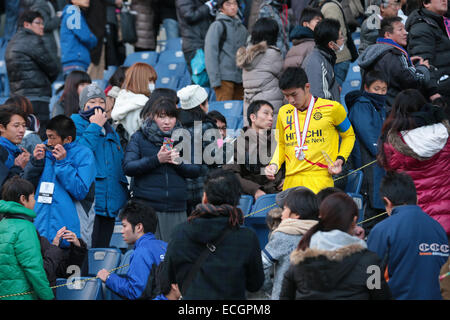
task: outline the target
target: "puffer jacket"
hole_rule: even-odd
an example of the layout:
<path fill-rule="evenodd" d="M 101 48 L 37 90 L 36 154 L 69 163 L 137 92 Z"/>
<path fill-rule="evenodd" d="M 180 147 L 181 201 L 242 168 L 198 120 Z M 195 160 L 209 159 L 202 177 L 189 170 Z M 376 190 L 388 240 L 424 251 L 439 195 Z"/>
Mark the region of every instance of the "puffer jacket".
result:
<path fill-rule="evenodd" d="M 448 179 L 448 173 L 450 169 L 450 138 L 449 140 L 450 126 L 447 119 L 442 122 L 420 127 L 409 131 L 402 132 L 401 136 L 393 133 L 388 133 L 387 140 L 383 146 L 386 157 L 388 169 L 399 171 L 403 171 L 410 175 L 414 181 L 417 190 L 418 204 L 425 212 L 440 223 L 448 235 L 450 235 L 450 179 Z"/>
<path fill-rule="evenodd" d="M 421 56 L 424 60 L 428 60 L 431 65 L 438 69 L 432 71 L 433 75 L 432 79 L 435 83 L 438 92 L 449 97 L 450 95 L 450 39 L 443 21 L 443 17 L 425 9 L 421 8 L 412 12 L 409 16 L 405 27 L 408 32 L 408 53 L 412 56 Z M 438 80 L 446 75 L 448 76 L 447 80 L 437 83 Z"/>
<path fill-rule="evenodd" d="M 214 17 L 210 13 L 209 7 L 205 5 L 206 0 L 176 0 L 176 8 L 177 18 L 182 39 L 182 49 L 185 54 L 194 52 L 198 49 L 204 49 L 204 41 L 210 24 L 214 21 Z"/>
<path fill-rule="evenodd" d="M 238 18 L 233 18 L 221 13 L 216 16 L 216 21 L 211 24 L 205 38 L 205 64 L 210 82 L 212 88 L 221 87 L 221 80 L 230 81 L 237 83 L 242 83 L 242 71 L 236 65 L 236 54 L 239 48 L 245 45 L 248 37 L 248 31 Z M 226 32 L 226 38 L 220 49 L 220 40 L 223 32 Z"/>
<path fill-rule="evenodd" d="M 317 231 L 312 237 L 310 247 L 305 250 L 294 250 L 290 257 L 291 264 L 284 276 L 280 297 L 281 300 L 381 300 L 392 298 L 389 288 L 380 271 L 379 288 L 369 289 L 367 285 L 368 279 L 371 275 L 368 271 L 370 266 L 380 266 L 380 260 L 376 254 L 368 250 L 364 241 L 338 230 L 332 230 L 328 232 Z"/>
<path fill-rule="evenodd" d="M 151 3 L 154 1 L 140 0 L 133 0 L 131 5 L 131 9 L 137 12 L 135 24 L 136 28 L 137 42 L 133 44 L 136 47 L 148 50 L 155 50 L 156 46 L 156 40 L 157 32 L 154 25 L 155 13 Z"/>
<path fill-rule="evenodd" d="M 36 99 L 42 99 L 44 96 L 49 102 L 52 95 L 51 83 L 58 77 L 58 65 L 46 48 L 42 37 L 30 30 L 25 28 L 20 28 L 9 42 L 6 49 L 5 59 L 11 94 L 25 96 L 32 101 Z"/>
<path fill-rule="evenodd" d="M 42 299 L 49 300 L 55 298 L 49 285 L 44 268 L 40 245 L 35 228 L 32 221 L 36 216 L 35 212 L 15 202 L 0 200 L 0 215 L 7 214 L 13 217 L 23 214 L 24 218 L 4 218 L 0 220 L 0 263 L 0 297 L 6 295 L 22 293 L 33 291 L 29 294 L 8 297 L 3 299 L 28 300 Z"/>
<path fill-rule="evenodd" d="M 283 104 L 284 97 L 279 87 L 279 77 L 281 74 L 283 66 L 283 60 L 279 48 L 269 45 L 264 41 L 259 43 L 246 47 L 241 47 L 236 54 L 236 63 L 239 68 L 242 68 L 242 76 L 244 91 L 244 122 L 247 126 L 247 111 L 248 107 L 252 101 L 261 100 L 269 101 L 274 106 L 274 118 L 275 120 L 279 109 Z"/>
<path fill-rule="evenodd" d="M 312 51 L 315 46 L 314 35 L 312 30 L 306 27 L 301 26 L 297 26 L 290 32 L 290 39 L 292 40 L 293 46 L 289 50 L 286 55 L 283 68 L 285 69 L 289 67 L 301 67 L 302 64 L 307 55 Z"/>

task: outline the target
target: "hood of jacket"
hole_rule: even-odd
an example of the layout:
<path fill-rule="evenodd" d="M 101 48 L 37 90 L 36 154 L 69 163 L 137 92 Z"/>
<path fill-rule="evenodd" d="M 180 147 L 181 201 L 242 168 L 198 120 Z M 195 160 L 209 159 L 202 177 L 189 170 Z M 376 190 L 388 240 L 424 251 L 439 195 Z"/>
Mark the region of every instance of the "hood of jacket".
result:
<path fill-rule="evenodd" d="M 294 42 L 294 40 L 311 39 L 313 40 L 314 38 L 314 34 L 312 30 L 310 28 L 302 26 L 295 26 L 292 30 L 289 35 L 289 39 Z"/>
<path fill-rule="evenodd" d="M 29 216 L 29 217 L 34 219 L 36 217 L 36 213 L 32 210 L 31 210 L 16 202 L 12 201 L 10 201 L 0 200 L 0 213 L 19 214 Z"/>
<path fill-rule="evenodd" d="M 187 223 L 187 227 L 183 228 L 186 234 L 190 241 L 203 245 L 212 242 L 218 238 L 221 234 L 225 228 L 229 226 L 228 222 L 229 218 L 224 216 L 216 217 L 209 216 L 205 216 L 194 219 Z"/>
<path fill-rule="evenodd" d="M 278 47 L 268 46 L 266 41 L 263 41 L 256 44 L 246 47 L 242 47 L 237 51 L 236 56 L 236 64 L 239 68 L 247 70 L 251 70 L 255 68 L 261 60 L 264 54 L 269 47 L 275 49 L 279 51 Z"/>
<path fill-rule="evenodd" d="M 358 58 L 358 63 L 361 68 L 365 69 L 371 65 L 373 63 L 382 55 L 386 52 L 390 50 L 394 50 L 395 49 L 391 46 L 384 44 L 377 44 L 379 43 L 368 46 Z"/>
<path fill-rule="evenodd" d="M 114 120 L 121 120 L 125 118 L 127 114 L 133 111 L 137 110 L 142 109 L 148 100 L 149 99 L 146 95 L 142 94 L 137 94 L 125 89 L 121 89 L 115 101 L 114 107 L 112 111 L 111 115 Z"/>

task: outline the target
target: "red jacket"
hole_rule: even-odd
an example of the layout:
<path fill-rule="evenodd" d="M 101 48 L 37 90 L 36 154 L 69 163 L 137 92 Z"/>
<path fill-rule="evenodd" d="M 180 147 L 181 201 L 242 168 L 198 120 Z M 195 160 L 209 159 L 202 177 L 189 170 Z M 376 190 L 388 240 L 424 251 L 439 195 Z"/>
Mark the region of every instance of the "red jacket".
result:
<path fill-rule="evenodd" d="M 388 134 L 387 141 L 383 145 L 386 156 L 387 169 L 405 172 L 411 176 L 414 181 L 417 190 L 418 200 L 418 205 L 429 215 L 440 223 L 443 227 L 448 235 L 450 234 L 450 141 L 449 137 L 450 127 L 446 121 L 445 126 L 441 123 L 417 128 L 401 135 L 393 134 Z"/>

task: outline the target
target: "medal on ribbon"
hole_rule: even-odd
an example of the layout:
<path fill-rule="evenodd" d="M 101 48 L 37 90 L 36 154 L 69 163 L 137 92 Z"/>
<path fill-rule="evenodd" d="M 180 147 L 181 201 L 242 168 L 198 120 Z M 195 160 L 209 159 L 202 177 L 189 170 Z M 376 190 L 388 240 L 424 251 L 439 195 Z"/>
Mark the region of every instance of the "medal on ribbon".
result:
<path fill-rule="evenodd" d="M 308 150 L 308 146 L 305 145 L 305 143 L 308 131 L 312 113 L 314 106 L 314 98 L 312 95 L 308 108 L 306 116 L 304 121 L 302 134 L 300 136 L 300 129 L 298 115 L 299 110 L 295 109 L 294 112 L 295 129 L 296 131 L 297 146 L 295 146 L 295 155 L 297 159 L 301 161 L 305 159 L 305 151 Z"/>

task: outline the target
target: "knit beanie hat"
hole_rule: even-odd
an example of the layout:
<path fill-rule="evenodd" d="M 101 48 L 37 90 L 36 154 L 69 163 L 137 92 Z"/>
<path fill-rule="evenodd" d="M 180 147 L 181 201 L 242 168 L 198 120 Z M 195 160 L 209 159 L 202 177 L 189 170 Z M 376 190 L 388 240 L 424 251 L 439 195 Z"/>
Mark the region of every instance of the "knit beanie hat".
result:
<path fill-rule="evenodd" d="M 95 83 L 92 83 L 84 88 L 81 93 L 80 96 L 79 101 L 79 105 L 80 109 L 84 109 L 85 106 L 88 101 L 89 100 L 95 98 L 102 98 L 106 103 L 106 97 L 104 91 L 99 88 Z"/>
<path fill-rule="evenodd" d="M 208 94 L 205 89 L 198 85 L 190 85 L 183 88 L 177 92 L 177 96 L 178 96 L 180 100 L 180 104 L 182 109 L 187 110 L 192 109 L 198 106 L 202 103 L 208 98 Z"/>

